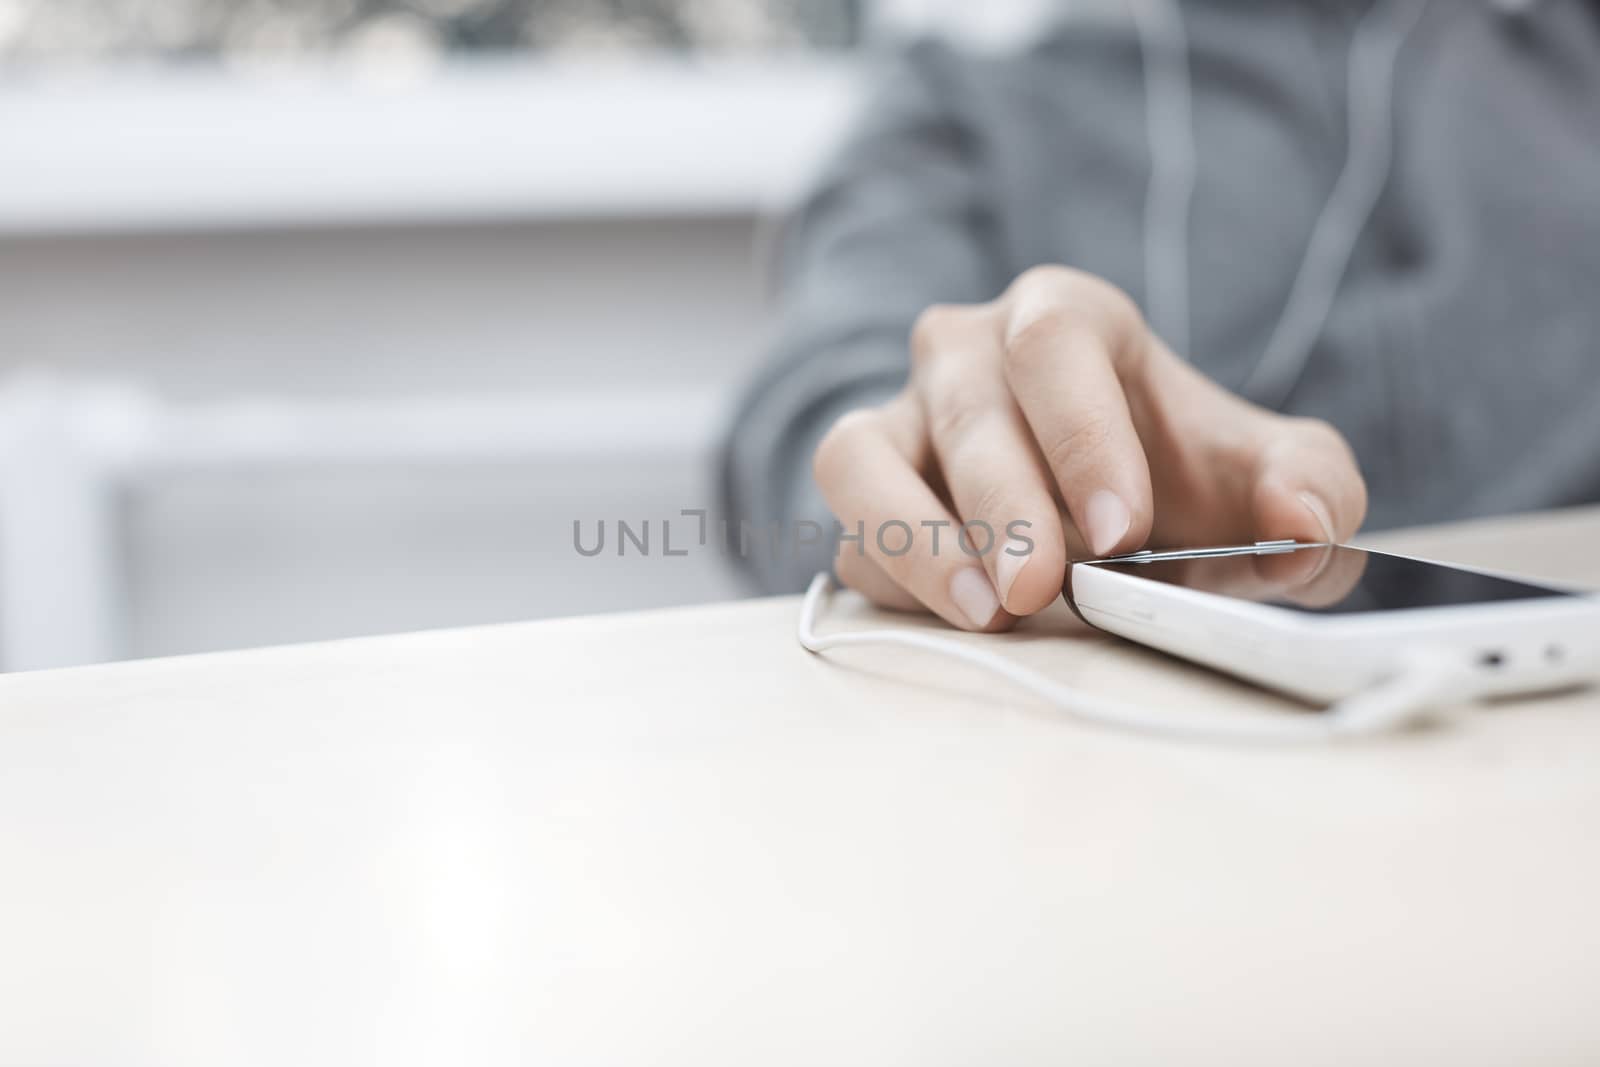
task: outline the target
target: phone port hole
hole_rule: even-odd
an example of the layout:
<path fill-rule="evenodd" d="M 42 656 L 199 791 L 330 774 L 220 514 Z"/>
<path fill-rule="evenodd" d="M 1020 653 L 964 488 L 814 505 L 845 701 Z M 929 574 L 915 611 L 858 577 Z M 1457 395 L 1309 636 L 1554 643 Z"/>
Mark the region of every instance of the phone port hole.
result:
<path fill-rule="evenodd" d="M 1506 657 L 1502 651 L 1496 650 L 1481 652 L 1477 660 L 1481 667 L 1492 670 L 1501 668 L 1505 665 Z"/>
<path fill-rule="evenodd" d="M 1564 649 L 1560 646 L 1555 644 L 1547 645 L 1544 651 L 1544 656 L 1547 662 L 1554 664 L 1564 661 Z"/>

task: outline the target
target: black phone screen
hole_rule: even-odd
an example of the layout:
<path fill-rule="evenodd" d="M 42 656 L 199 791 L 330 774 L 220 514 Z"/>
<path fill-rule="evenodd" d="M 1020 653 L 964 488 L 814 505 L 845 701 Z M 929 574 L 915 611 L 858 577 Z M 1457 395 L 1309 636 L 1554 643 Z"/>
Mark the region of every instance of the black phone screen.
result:
<path fill-rule="evenodd" d="M 1128 559 L 1097 565 L 1139 577 L 1319 614 L 1346 614 L 1494 603 L 1580 595 L 1515 579 L 1481 574 L 1445 565 L 1344 546 L 1310 545 L 1241 550 L 1231 553 L 1179 558 Z"/>

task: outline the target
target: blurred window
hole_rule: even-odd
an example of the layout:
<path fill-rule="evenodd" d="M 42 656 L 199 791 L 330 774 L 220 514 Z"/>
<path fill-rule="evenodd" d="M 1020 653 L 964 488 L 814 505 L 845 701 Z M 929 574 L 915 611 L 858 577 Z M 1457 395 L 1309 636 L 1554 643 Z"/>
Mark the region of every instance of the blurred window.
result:
<path fill-rule="evenodd" d="M 0 0 L 0 62 L 51 63 L 89 60 L 210 59 L 269 59 L 334 56 L 374 52 L 471 53 L 622 51 L 740 51 L 850 48 L 859 37 L 861 0 Z"/>

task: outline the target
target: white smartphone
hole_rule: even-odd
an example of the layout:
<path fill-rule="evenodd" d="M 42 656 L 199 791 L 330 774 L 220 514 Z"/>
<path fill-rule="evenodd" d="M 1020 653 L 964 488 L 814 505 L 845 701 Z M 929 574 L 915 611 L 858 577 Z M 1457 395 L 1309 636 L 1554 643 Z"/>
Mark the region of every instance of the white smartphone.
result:
<path fill-rule="evenodd" d="M 1481 684 L 1474 689 L 1486 696 L 1542 691 L 1583 684 L 1600 678 L 1600 595 L 1562 589 L 1509 576 L 1343 545 L 1290 542 L 1168 552 L 1148 552 L 1072 564 L 1064 592 L 1075 613 L 1092 626 L 1308 701 L 1329 703 L 1360 691 L 1400 671 L 1408 655 L 1424 648 L 1456 656 Z"/>

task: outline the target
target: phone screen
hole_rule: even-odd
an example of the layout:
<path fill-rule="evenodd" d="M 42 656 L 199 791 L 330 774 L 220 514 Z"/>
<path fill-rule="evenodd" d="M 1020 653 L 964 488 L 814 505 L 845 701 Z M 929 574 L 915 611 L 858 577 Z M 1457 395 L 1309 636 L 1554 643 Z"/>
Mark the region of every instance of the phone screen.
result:
<path fill-rule="evenodd" d="M 1539 585 L 1345 546 L 1307 545 L 1258 549 L 1195 557 L 1121 561 L 1096 565 L 1149 579 L 1319 614 L 1347 614 L 1492 603 L 1579 595 Z"/>

